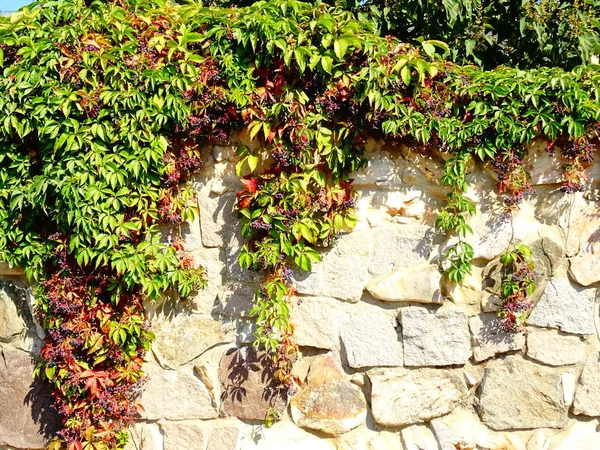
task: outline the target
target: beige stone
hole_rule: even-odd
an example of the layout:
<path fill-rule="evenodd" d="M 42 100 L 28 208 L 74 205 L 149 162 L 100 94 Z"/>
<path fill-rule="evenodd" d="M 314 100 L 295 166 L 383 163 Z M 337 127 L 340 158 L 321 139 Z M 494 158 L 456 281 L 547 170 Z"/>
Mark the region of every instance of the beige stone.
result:
<path fill-rule="evenodd" d="M 573 406 L 573 413 L 577 415 L 583 415 L 596 417 L 600 416 L 600 352 L 594 351 L 588 357 L 580 377 Z"/>
<path fill-rule="evenodd" d="M 206 426 L 203 422 L 197 421 L 177 421 L 175 422 L 162 422 L 160 426 L 164 439 L 164 443 L 163 450 L 203 449 L 206 442 Z"/>
<path fill-rule="evenodd" d="M 442 303 L 442 297 L 440 291 L 440 285 L 441 275 L 436 266 L 430 264 L 426 264 L 409 268 L 396 270 L 387 275 L 375 280 L 368 285 L 367 289 L 376 299 L 386 301 L 399 302 L 438 303 Z"/>
<path fill-rule="evenodd" d="M 527 331 L 527 355 L 531 358 L 546 364 L 553 366 L 558 366 L 575 364 L 582 360 L 584 356 L 585 346 L 580 337 L 576 336 L 560 334 L 557 330 L 529 327 Z"/>
<path fill-rule="evenodd" d="M 469 324 L 472 335 L 474 360 L 479 362 L 490 358 L 498 354 L 519 350 L 523 348 L 525 344 L 525 337 L 523 333 L 515 333 L 503 331 L 501 327 L 501 320 L 496 314 L 490 313 L 475 316 L 470 318 Z"/>

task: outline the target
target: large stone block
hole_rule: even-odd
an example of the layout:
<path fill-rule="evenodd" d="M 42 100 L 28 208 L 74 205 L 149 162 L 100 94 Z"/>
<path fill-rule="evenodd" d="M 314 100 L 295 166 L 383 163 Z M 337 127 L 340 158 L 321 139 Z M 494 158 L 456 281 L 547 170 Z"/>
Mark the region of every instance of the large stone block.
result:
<path fill-rule="evenodd" d="M 233 426 L 219 426 L 212 429 L 208 441 L 207 450 L 235 450 L 238 448 L 238 444 L 241 434 L 240 428 Z"/>
<path fill-rule="evenodd" d="M 561 372 L 557 370 L 532 363 L 516 356 L 510 356 L 502 360 L 490 361 L 486 367 L 485 374 L 481 387 L 479 403 L 481 419 L 486 425 L 495 430 L 513 430 L 539 428 L 564 428 L 567 423 L 567 406 L 564 399 Z"/>
<path fill-rule="evenodd" d="M 206 441 L 206 426 L 203 422 L 197 421 L 178 421 L 161 422 L 160 426 L 164 439 L 164 445 L 163 450 L 201 449 L 203 449 Z"/>
<path fill-rule="evenodd" d="M 394 427 L 426 422 L 434 418 L 448 414 L 463 401 L 467 392 L 467 388 L 462 371 L 454 369 L 438 369 L 424 368 L 422 369 L 382 369 L 368 373 L 372 386 L 371 403 L 373 416 L 379 425 Z"/>
<path fill-rule="evenodd" d="M 579 385 L 576 391 L 573 407 L 573 414 L 597 417 L 600 417 L 600 354 L 597 350 L 589 355 L 587 359 L 579 381 Z"/>
<path fill-rule="evenodd" d="M 52 402 L 50 391 L 47 385 L 32 380 L 32 374 L 35 364 L 30 355 L 22 351 L 0 345 L 0 443 L 20 449 L 34 449 L 43 448 L 49 439 L 58 431 L 60 422 L 58 417 L 50 406 Z"/>
<path fill-rule="evenodd" d="M 360 304 L 350 309 L 349 313 L 342 323 L 341 330 L 341 337 L 344 350 L 349 364 L 351 368 L 402 366 L 403 362 L 403 350 L 397 334 L 393 320 L 380 307 L 364 304 Z"/>
<path fill-rule="evenodd" d="M 252 347 L 234 348 L 226 351 L 220 362 L 219 377 L 222 389 L 221 402 L 221 414 L 228 416 L 233 416 L 244 420 L 265 420 L 267 412 L 271 409 L 281 414 L 287 405 L 287 393 L 283 388 L 279 387 L 274 377 L 275 368 L 270 355 L 264 352 L 258 352 Z"/>
<path fill-rule="evenodd" d="M 399 269 L 405 269 L 420 265 L 428 264 L 435 232 L 432 228 L 423 226 L 404 225 L 386 228 L 380 226 L 374 231 L 373 242 L 373 255 L 369 265 L 369 273 L 374 276 L 379 276 L 384 275 Z"/>
<path fill-rule="evenodd" d="M 204 384 L 200 378 L 193 373 L 192 367 L 187 366 L 176 370 L 164 370 L 155 363 L 148 363 L 143 366 L 144 372 L 148 375 L 149 380 L 141 397 L 141 403 L 145 406 L 141 416 L 148 420 L 166 419 L 171 420 L 198 419 L 210 419 L 218 417 L 217 410 L 208 387 Z"/>
<path fill-rule="evenodd" d="M 240 317 L 249 317 L 249 313 L 254 305 L 254 296 L 258 288 L 258 284 L 247 283 L 235 281 L 231 281 L 223 285 L 218 295 L 218 301 L 214 308 L 214 312 L 227 316 Z"/>
<path fill-rule="evenodd" d="M 294 325 L 294 336 L 295 340 L 298 345 L 331 350 L 339 349 L 339 345 L 340 317 L 343 315 L 345 303 L 335 299 L 318 297 L 294 297 L 292 301 L 291 316 L 291 320 Z"/>
<path fill-rule="evenodd" d="M 233 212 L 236 199 L 235 193 L 225 193 L 221 195 L 217 195 L 205 188 L 198 192 L 198 200 L 200 215 L 200 225 L 202 236 L 202 244 L 207 247 L 223 247 L 230 244 L 236 233 L 238 227 L 239 221 L 234 212 Z"/>
<path fill-rule="evenodd" d="M 24 317 L 26 305 L 24 289 L 18 287 L 8 283 L 0 282 L 0 342 L 8 342 L 26 333 L 27 325 Z M 28 316 L 28 310 L 26 313 Z"/>
<path fill-rule="evenodd" d="M 362 392 L 359 387 L 349 381 L 343 372 L 338 360 L 333 355 L 329 354 L 315 359 L 311 364 L 306 383 L 301 387 L 299 393 L 291 400 L 291 414 L 294 421 L 300 427 L 318 431 L 335 436 L 343 434 L 357 427 L 365 422 L 367 414 L 366 401 Z"/>
<path fill-rule="evenodd" d="M 522 349 L 525 344 L 525 337 L 523 333 L 511 333 L 502 330 L 500 318 L 495 314 L 490 313 L 484 314 L 470 318 L 469 323 L 472 335 L 473 349 L 473 354 L 475 361 L 480 362 L 499 354 Z"/>
<path fill-rule="evenodd" d="M 441 308 L 435 313 L 420 307 L 408 307 L 401 310 L 401 317 L 404 352 L 404 362 L 406 366 L 436 366 L 465 365 L 472 355 L 471 342 L 466 315 L 460 310 L 452 308 Z"/>
<path fill-rule="evenodd" d="M 220 321 L 199 316 L 186 314 L 177 314 L 170 318 L 165 318 L 153 324 L 152 329 L 156 336 L 155 340 L 152 344 L 152 350 L 160 364 L 165 368 L 175 369 L 196 358 L 210 348 L 219 344 L 231 342 L 235 339 L 233 326 Z"/>
<path fill-rule="evenodd" d="M 548 365 L 555 366 L 569 365 L 578 363 L 584 357 L 585 346 L 580 337 L 576 336 L 562 335 L 556 330 L 529 327 L 527 331 L 527 356 Z"/>
<path fill-rule="evenodd" d="M 358 301 L 361 297 L 368 280 L 368 269 L 372 247 L 372 236 L 369 231 L 344 234 L 334 247 L 323 258 L 324 267 L 323 278 L 323 295 L 350 301 Z"/>
<path fill-rule="evenodd" d="M 549 281 L 542 296 L 529 317 L 528 323 L 534 325 L 542 327 L 556 327 L 565 332 L 584 335 L 595 333 L 594 318 L 594 300 L 596 293 L 596 289 L 585 289 L 573 286 L 567 278 L 556 278 Z"/>
<path fill-rule="evenodd" d="M 423 264 L 408 268 L 395 270 L 389 274 L 375 280 L 367 286 L 367 290 L 372 294 L 374 298 L 385 301 L 400 302 L 437 303 L 441 304 L 443 300 L 440 291 L 440 286 L 441 274 L 436 266 L 429 264 Z"/>

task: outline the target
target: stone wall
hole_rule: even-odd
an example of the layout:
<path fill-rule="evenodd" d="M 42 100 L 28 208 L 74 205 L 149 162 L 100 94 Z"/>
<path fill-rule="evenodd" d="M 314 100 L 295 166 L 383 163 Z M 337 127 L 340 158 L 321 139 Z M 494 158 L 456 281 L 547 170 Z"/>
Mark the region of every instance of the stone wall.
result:
<path fill-rule="evenodd" d="M 474 271 L 460 286 L 442 280 L 443 253 L 450 241 L 433 229 L 437 209 L 444 204 L 445 191 L 439 184 L 445 155 L 424 156 L 405 148 L 393 148 L 373 141 L 368 148 L 369 168 L 356 175 L 359 222 L 354 232 L 342 236 L 335 248 L 323 251 L 323 262 L 315 265 L 312 273 L 294 272 L 296 295 L 292 303 L 292 317 L 301 351 L 295 370 L 304 383 L 287 405 L 276 400 L 268 380 L 268 363 L 251 348 L 253 324 L 247 316 L 260 274 L 241 271 L 236 261 L 241 242 L 232 208 L 240 186 L 232 162 L 235 146 L 206 148 L 206 168 L 193 180 L 202 217 L 186 227 L 187 247 L 208 270 L 209 288 L 186 302 L 165 301 L 147 306 L 157 337 L 144 369 L 150 378 L 141 400 L 146 410 L 132 433 L 131 450 L 249 450 L 253 449 L 318 450 L 587 450 L 600 449 L 600 364 L 597 298 L 600 218 L 595 198 L 600 165 L 588 168 L 592 187 L 585 194 L 565 195 L 559 192 L 560 165 L 545 154 L 543 142 L 531 146 L 528 159 L 536 192 L 510 220 L 503 220 L 501 200 L 495 195 L 493 172 L 486 166 L 472 165 L 468 197 L 477 203 L 478 214 L 469 220 L 475 233 L 468 238 L 475 250 Z M 30 385 L 31 357 L 39 347 L 39 335 L 30 317 L 23 289 L 14 284 L 3 284 L 0 308 L 0 442 L 16 448 L 41 448 L 40 421 L 23 400 Z M 495 312 L 499 299 L 499 257 L 515 241 L 531 245 L 540 277 L 526 334 L 507 334 L 499 331 Z M 282 420 L 269 429 L 263 425 L 266 411 L 279 411 Z"/>

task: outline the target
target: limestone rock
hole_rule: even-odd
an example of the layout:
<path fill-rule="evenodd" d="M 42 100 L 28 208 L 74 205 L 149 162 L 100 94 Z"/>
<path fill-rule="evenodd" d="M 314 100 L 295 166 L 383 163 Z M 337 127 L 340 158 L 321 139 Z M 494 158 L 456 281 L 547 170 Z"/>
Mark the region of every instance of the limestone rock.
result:
<path fill-rule="evenodd" d="M 26 334 L 26 323 L 22 316 L 23 314 L 19 309 L 19 305 L 22 309 L 24 302 L 17 298 L 13 298 L 18 294 L 13 287 L 6 283 L 0 283 L 0 342 L 8 342 L 20 335 Z"/>
<path fill-rule="evenodd" d="M 206 434 L 205 427 L 202 422 L 196 421 L 176 421 L 174 422 L 162 422 L 160 426 L 164 439 L 164 450 L 200 449 L 203 449 L 206 441 L 205 434 Z"/>
<path fill-rule="evenodd" d="M 475 412 L 462 408 L 457 408 L 451 414 L 431 421 L 431 425 L 433 429 L 441 450 L 473 449 L 498 450 L 525 450 L 525 443 L 520 440 L 516 433 L 510 433 L 496 432 L 491 430 L 480 422 L 479 418 Z"/>
<path fill-rule="evenodd" d="M 152 344 L 152 350 L 161 365 L 165 368 L 174 369 L 196 358 L 210 348 L 221 343 L 231 342 L 234 338 L 234 332 L 233 327 L 225 325 L 222 322 L 193 315 L 177 314 L 171 320 L 166 319 L 152 325 L 152 330 L 157 337 Z"/>
<path fill-rule="evenodd" d="M 358 301 L 361 297 L 368 278 L 368 267 L 371 255 L 372 241 L 372 234 L 366 231 L 343 235 L 337 243 L 323 258 L 324 267 L 323 280 L 323 295 L 350 301 Z"/>
<path fill-rule="evenodd" d="M 134 426 L 129 429 L 130 434 L 130 438 L 124 450 L 163 450 L 164 437 L 157 423 L 136 422 Z"/>
<path fill-rule="evenodd" d="M 499 354 L 522 349 L 525 344 L 525 336 L 521 333 L 509 333 L 502 330 L 500 326 L 501 320 L 496 314 L 488 313 L 473 317 L 469 320 L 469 324 L 473 338 L 473 354 L 475 361 L 480 362 Z"/>
<path fill-rule="evenodd" d="M 208 443 L 207 450 L 236 450 L 240 435 L 240 429 L 234 426 L 224 426 L 215 428 L 211 431 Z"/>
<path fill-rule="evenodd" d="M 588 356 L 580 378 L 575 397 L 573 408 L 573 413 L 577 415 L 596 416 L 600 416 L 600 353 L 596 351 Z"/>
<path fill-rule="evenodd" d="M 585 349 L 584 344 L 579 337 L 560 334 L 557 330 L 545 329 L 529 327 L 527 331 L 527 355 L 531 358 L 546 364 L 553 366 L 558 366 L 574 364 L 578 363 L 583 358 Z"/>
<path fill-rule="evenodd" d="M 426 422 L 434 418 L 448 414 L 464 399 L 467 389 L 462 372 L 455 369 L 433 369 L 429 368 L 415 369 L 397 369 L 379 370 L 368 374 L 372 384 L 371 404 L 373 416 L 378 424 L 382 426 L 400 426 Z"/>
<path fill-rule="evenodd" d="M 209 419 L 218 417 L 208 388 L 193 372 L 192 367 L 183 367 L 176 371 L 172 370 L 164 370 L 154 363 L 144 364 L 143 370 L 150 378 L 139 401 L 145 406 L 141 416 L 148 420 L 166 419 L 171 420 L 198 419 Z"/>
<path fill-rule="evenodd" d="M 515 356 L 510 356 L 502 360 L 497 360 L 489 362 L 486 368 L 479 401 L 481 419 L 486 425 L 495 430 L 527 429 L 532 428 L 563 428 L 567 423 L 567 406 L 564 400 L 561 375 L 559 371 L 532 363 Z"/>
<path fill-rule="evenodd" d="M 531 178 L 530 183 L 533 185 L 560 184 L 564 173 L 563 163 L 559 157 L 550 155 L 546 150 L 547 145 L 547 141 L 540 139 L 536 139 L 533 143 L 528 146 L 526 156 L 524 159 L 524 163 Z"/>
<path fill-rule="evenodd" d="M 258 352 L 252 347 L 233 348 L 224 353 L 220 362 L 219 377 L 222 389 L 221 402 L 221 414 L 228 416 L 233 416 L 240 419 L 253 420 L 264 420 L 268 410 L 272 408 L 279 413 L 283 411 L 287 403 L 287 397 L 285 392 L 277 386 L 273 376 L 275 370 L 273 366 L 271 357 L 265 352 Z"/>
<path fill-rule="evenodd" d="M 212 150 L 212 155 L 215 161 L 220 162 L 227 160 L 232 161 L 236 154 L 236 146 L 219 146 L 215 145 Z"/>
<path fill-rule="evenodd" d="M 206 271 L 208 283 L 205 288 L 189 299 L 185 304 L 188 310 L 210 317 L 214 308 L 220 291 L 224 281 L 225 271 L 225 251 L 220 248 L 204 248 L 192 252 L 192 256 L 197 264 L 203 267 Z"/>
<path fill-rule="evenodd" d="M 216 195 L 211 193 L 209 189 L 203 189 L 198 195 L 198 199 L 200 214 L 200 223 L 202 235 L 202 242 L 205 247 L 223 247 L 229 244 L 237 228 L 238 222 L 233 210 L 236 199 L 235 193 L 226 193 L 222 195 Z"/>
<path fill-rule="evenodd" d="M 600 448 L 600 434 L 597 421 L 585 422 L 581 422 L 573 421 L 571 425 L 568 428 L 552 438 L 550 442 L 550 446 L 548 450 L 590 450 Z"/>
<path fill-rule="evenodd" d="M 369 273 L 375 276 L 379 276 L 384 275 L 399 269 L 405 269 L 413 267 L 417 265 L 423 265 L 428 263 L 432 245 L 433 236 L 434 232 L 431 228 L 422 226 L 412 226 L 405 225 L 397 227 L 380 227 L 374 232 L 373 241 L 373 255 L 369 265 Z"/>
<path fill-rule="evenodd" d="M 472 270 L 472 274 L 467 274 L 461 283 L 457 283 L 453 281 L 448 280 L 447 277 L 442 277 L 441 286 L 441 290 L 442 296 L 448 298 L 458 305 L 469 315 L 476 315 L 480 313 L 481 309 L 483 278 L 483 271 L 485 267 L 480 261 L 473 261 Z"/>
<path fill-rule="evenodd" d="M 257 284 L 246 283 L 236 281 L 232 281 L 225 284 L 220 291 L 218 295 L 218 301 L 215 307 L 214 312 L 227 316 L 240 317 L 249 317 L 249 313 L 254 305 L 254 296 L 258 288 Z"/>
<path fill-rule="evenodd" d="M 301 346 L 306 346 L 324 349 L 339 349 L 339 320 L 341 305 L 341 301 L 329 298 L 318 298 L 308 297 L 306 298 L 294 298 L 292 302 L 291 315 L 294 326 L 294 337 L 297 344 Z"/>
<path fill-rule="evenodd" d="M 43 448 L 47 442 L 59 428 L 59 418 L 50 406 L 52 401 L 49 390 L 47 385 L 33 381 L 31 375 L 36 364 L 27 353 L 5 346 L 0 345 L 0 443 L 21 449 L 33 448 L 34 449 Z"/>
<path fill-rule="evenodd" d="M 529 317 L 528 323 L 534 325 L 542 327 L 557 327 L 564 332 L 585 335 L 594 333 L 595 329 L 593 316 L 594 312 L 594 297 L 597 289 L 586 289 L 574 287 L 565 277 L 550 280 L 542 296 Z"/>
<path fill-rule="evenodd" d="M 442 303 L 442 298 L 440 291 L 440 285 L 441 275 L 436 266 L 428 264 L 414 266 L 410 268 L 396 270 L 387 275 L 373 281 L 367 286 L 367 290 L 372 294 L 374 298 L 385 301 L 410 301 L 422 303 Z"/>
<path fill-rule="evenodd" d="M 295 292 L 299 294 L 312 295 L 319 295 L 323 288 L 323 266 L 322 262 L 312 262 L 312 270 L 309 272 L 296 267 L 291 270 L 292 275 L 291 279 Z"/>
<path fill-rule="evenodd" d="M 306 384 L 301 387 L 299 393 L 291 400 L 291 414 L 294 421 L 298 426 L 322 432 L 329 435 L 338 436 L 355 428 L 365 422 L 367 413 L 365 397 L 359 387 L 351 383 L 344 374 L 338 361 L 333 355 L 329 354 L 315 360 L 311 365 Z"/>
<path fill-rule="evenodd" d="M 337 446 L 329 440 L 318 437 L 296 426 L 290 421 L 280 421 L 269 428 L 261 427 L 255 432 L 244 435 L 239 445 L 239 450 L 337 450 Z"/>
<path fill-rule="evenodd" d="M 411 425 L 411 426 L 404 428 L 401 432 L 405 450 L 438 450 L 439 448 L 438 443 L 432 431 L 427 426 L 421 425 Z"/>
<path fill-rule="evenodd" d="M 431 312 L 424 308 L 418 307 L 408 307 L 401 310 L 401 316 L 404 351 L 404 361 L 406 366 L 437 366 L 460 365 L 465 364 L 472 355 L 471 344 L 466 315 L 462 311 L 451 308 L 441 308 L 435 313 Z"/>
<path fill-rule="evenodd" d="M 351 309 L 346 319 L 342 322 L 341 333 L 342 344 L 350 367 L 357 368 L 380 366 L 384 367 L 395 366 L 403 366 L 403 349 L 392 321 L 381 308 L 361 303 L 359 307 L 355 307 Z"/>

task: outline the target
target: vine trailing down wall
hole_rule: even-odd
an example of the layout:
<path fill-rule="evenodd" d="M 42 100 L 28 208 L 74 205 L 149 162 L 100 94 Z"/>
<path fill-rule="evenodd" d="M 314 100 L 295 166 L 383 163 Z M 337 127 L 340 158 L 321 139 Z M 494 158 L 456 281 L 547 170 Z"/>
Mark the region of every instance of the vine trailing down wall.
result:
<path fill-rule="evenodd" d="M 38 3 L 0 23 L 0 225 L 0 259 L 21 267 L 36 284 L 37 314 L 48 333 L 36 374 L 51 384 L 63 428 L 53 448 L 120 449 L 137 410 L 134 400 L 143 383 L 142 358 L 153 337 L 145 317 L 142 301 L 169 295 L 185 297 L 206 284 L 203 268 L 184 251 L 181 224 L 194 216 L 193 199 L 184 181 L 202 165 L 199 149 L 202 142 L 227 140 L 233 131 L 244 128 L 263 145 L 257 150 L 239 147 L 237 169 L 245 187 L 237 201 L 243 236 L 248 239 L 240 254 L 241 267 L 264 272 L 264 281 L 255 297 L 256 344 L 271 351 L 277 380 L 292 394 L 298 382 L 291 370 L 296 351 L 288 306 L 291 264 L 307 270 L 320 258 L 317 247 L 330 246 L 356 223 L 351 173 L 367 165 L 362 151 L 367 138 L 384 138 L 442 150 L 448 156 L 442 181 L 448 188 L 447 203 L 436 223 L 443 232 L 456 233 L 456 243 L 447 249 L 447 277 L 460 282 L 469 271 L 472 254 L 466 215 L 475 214 L 475 205 L 467 200 L 465 175 L 473 158 L 492 163 L 508 215 L 531 190 L 522 160 L 524 146 L 540 135 L 547 140 L 547 151 L 565 163 L 563 190 L 567 193 L 584 189 L 584 170 L 592 159 L 600 129 L 600 73 L 597 65 L 580 66 L 570 72 L 548 68 L 526 71 L 501 67 L 489 72 L 445 62 L 446 45 L 427 40 L 415 47 L 376 35 L 368 23 L 359 22 L 349 12 L 287 0 L 264 2 L 236 10 L 144 1 L 93 2 L 69 0 Z M 509 275 L 503 286 L 503 315 L 507 328 L 518 328 L 526 318 L 527 296 L 535 278 L 526 247 L 518 247 L 502 260 Z M 159 232 L 165 222 L 171 225 L 168 240 Z"/>

